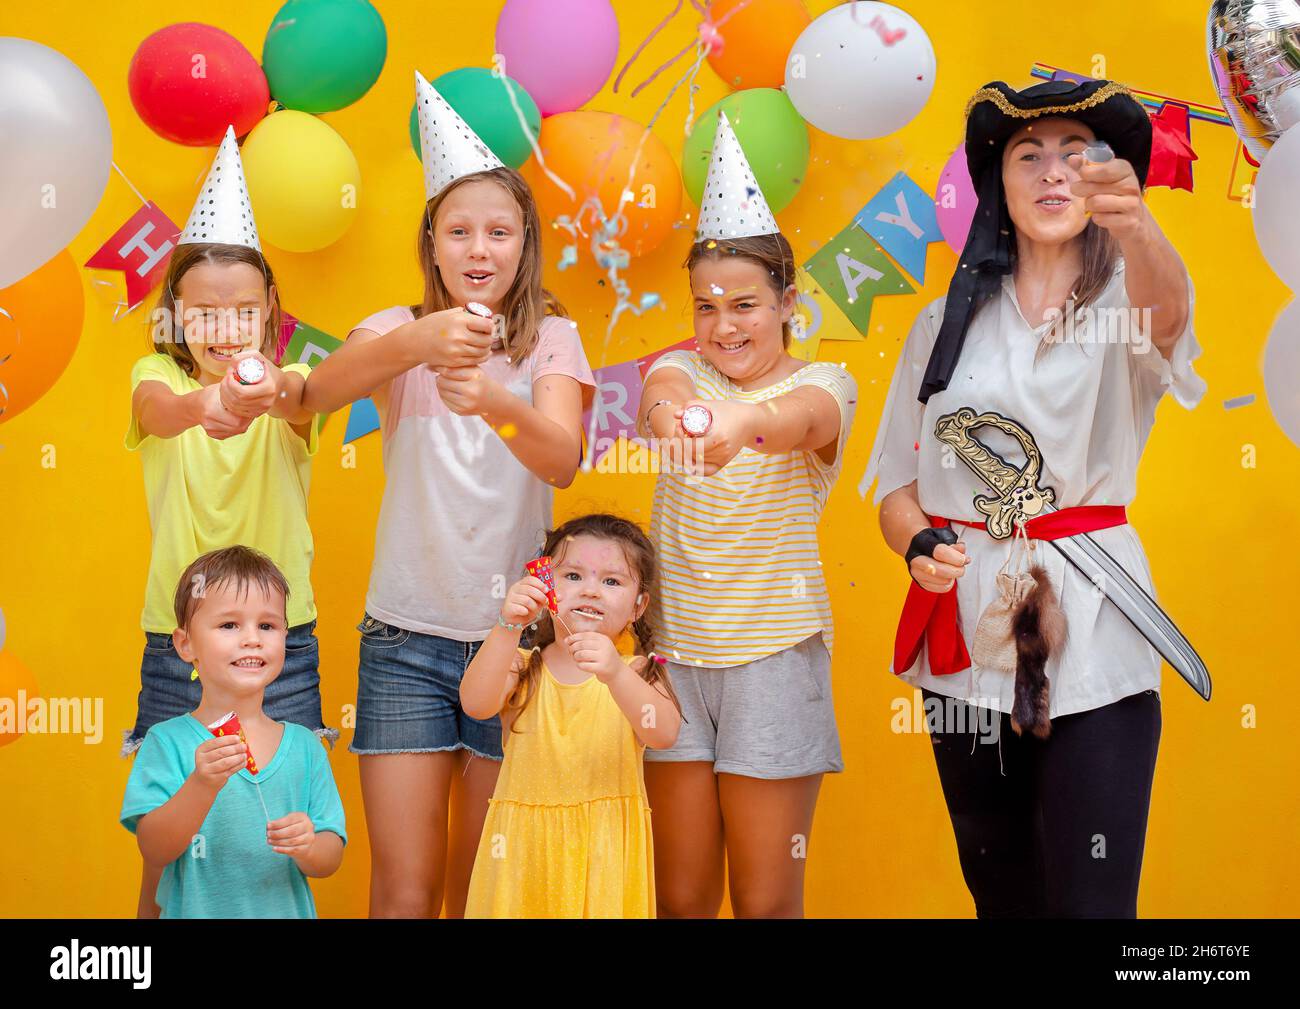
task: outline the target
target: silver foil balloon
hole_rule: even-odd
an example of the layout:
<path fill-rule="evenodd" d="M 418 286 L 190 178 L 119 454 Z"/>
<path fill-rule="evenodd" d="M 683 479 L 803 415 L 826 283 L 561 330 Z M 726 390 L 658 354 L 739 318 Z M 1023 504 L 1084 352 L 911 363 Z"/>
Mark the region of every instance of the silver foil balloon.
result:
<path fill-rule="evenodd" d="M 1300 0 L 1213 0 L 1207 22 L 1207 47 L 1211 77 L 1239 136 L 1255 159 L 1261 161 L 1279 135 L 1300 121 Z"/>

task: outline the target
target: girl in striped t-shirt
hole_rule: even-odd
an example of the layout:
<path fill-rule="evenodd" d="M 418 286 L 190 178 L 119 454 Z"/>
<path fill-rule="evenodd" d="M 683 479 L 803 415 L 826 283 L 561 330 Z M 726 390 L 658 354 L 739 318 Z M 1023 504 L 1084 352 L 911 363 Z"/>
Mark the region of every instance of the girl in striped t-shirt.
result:
<path fill-rule="evenodd" d="M 790 858 L 790 837 L 809 835 L 822 773 L 843 770 L 830 687 L 831 612 L 818 549 L 816 525 L 837 476 L 856 404 L 856 382 L 843 368 L 827 363 L 805 363 L 788 353 L 796 294 L 792 249 L 778 232 L 696 243 L 688 258 L 699 352 L 675 351 L 661 356 L 648 372 L 639 413 L 641 430 L 674 444 L 686 466 L 659 473 L 650 528 L 662 571 L 662 630 L 657 640 L 686 719 L 672 749 L 647 752 L 646 778 L 654 819 L 658 901 L 662 916 L 715 916 L 722 900 L 724 859 L 728 862 L 732 905 L 737 916 L 801 916 L 805 858 Z M 704 435 L 690 438 L 681 424 L 686 406 L 705 405 L 713 420 Z"/>

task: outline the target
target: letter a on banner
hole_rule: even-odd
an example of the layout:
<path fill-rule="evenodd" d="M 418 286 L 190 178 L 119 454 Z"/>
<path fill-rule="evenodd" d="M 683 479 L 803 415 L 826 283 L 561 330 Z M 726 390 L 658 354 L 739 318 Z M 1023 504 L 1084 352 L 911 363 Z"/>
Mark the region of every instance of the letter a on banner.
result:
<path fill-rule="evenodd" d="M 864 336 L 868 333 L 872 302 L 876 296 L 914 293 L 914 289 L 871 237 L 855 225 L 850 225 L 820 248 L 805 264 L 804 268 Z"/>

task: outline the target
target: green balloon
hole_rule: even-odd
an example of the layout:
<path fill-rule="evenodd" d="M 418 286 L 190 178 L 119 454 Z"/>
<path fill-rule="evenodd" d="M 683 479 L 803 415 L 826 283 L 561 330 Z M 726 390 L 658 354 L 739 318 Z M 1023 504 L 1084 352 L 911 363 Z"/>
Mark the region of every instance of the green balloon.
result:
<path fill-rule="evenodd" d="M 378 79 L 386 58 L 386 29 L 381 15 L 368 0 L 289 0 L 277 13 L 267 33 L 263 51 L 263 66 L 273 98 L 287 108 L 315 114 L 338 110 L 360 99 Z"/>
<path fill-rule="evenodd" d="M 784 91 L 770 88 L 757 88 L 734 92 L 713 105 L 700 116 L 685 143 L 682 156 L 682 175 L 688 193 L 698 206 L 701 201 L 720 110 L 726 113 L 772 213 L 778 213 L 789 204 L 799 189 L 807 170 L 810 147 L 807 127 Z"/>
<path fill-rule="evenodd" d="M 430 81 L 431 85 L 465 121 L 503 163 L 512 168 L 519 168 L 533 152 L 529 138 L 521 127 L 504 82 L 487 68 L 468 67 L 450 71 Z M 507 77 L 533 138 L 539 134 L 541 118 L 538 106 L 518 82 Z M 409 130 L 412 145 L 418 157 L 422 158 L 416 102 L 412 102 L 409 120 Z"/>

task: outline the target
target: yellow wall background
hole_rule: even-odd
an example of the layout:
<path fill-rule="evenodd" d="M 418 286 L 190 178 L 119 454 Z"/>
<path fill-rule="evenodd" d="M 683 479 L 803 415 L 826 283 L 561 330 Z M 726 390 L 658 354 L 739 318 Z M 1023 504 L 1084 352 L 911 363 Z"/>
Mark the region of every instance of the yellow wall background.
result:
<path fill-rule="evenodd" d="M 1214 701 L 1206 706 L 1166 668 L 1164 719 L 1139 906 L 1145 916 L 1287 916 L 1297 914 L 1297 732 L 1288 720 L 1300 699 L 1293 639 L 1297 593 L 1291 534 L 1297 528 L 1300 452 L 1273 423 L 1265 401 L 1259 363 L 1268 329 L 1290 296 L 1258 254 L 1247 209 L 1225 197 L 1236 143 L 1229 127 L 1195 123 L 1196 193 L 1153 190 L 1148 202 L 1187 262 L 1197 287 L 1197 326 L 1210 393 L 1194 413 L 1165 400 L 1143 463 L 1133 521 L 1145 541 L 1163 602 L 1201 651 L 1215 679 Z M 82 271 L 88 310 L 79 348 L 60 382 L 34 406 L 0 429 L 0 597 L 11 651 L 31 670 L 44 696 L 104 697 L 104 740 L 31 734 L 0 750 L 0 916 L 129 917 L 135 908 L 140 862 L 133 839 L 116 821 L 129 764 L 118 756 L 122 729 L 133 723 L 142 643 L 138 625 L 150 540 L 138 461 L 121 447 L 129 410 L 128 370 L 145 349 L 139 312 L 114 325 L 110 298 Z M 874 511 L 856 492 L 898 350 L 917 311 L 945 290 L 956 256 L 935 243 L 922 291 L 877 300 L 868 341 L 822 343 L 820 358 L 845 362 L 859 382 L 860 403 L 842 477 L 822 520 L 823 553 L 837 624 L 833 685 L 847 771 L 825 780 L 810 849 L 807 910 L 815 916 L 959 916 L 972 914 L 926 737 L 891 732 L 891 700 L 907 694 L 888 672 L 895 620 L 908 579 L 880 538 Z M 898 134 L 851 143 L 811 130 L 812 159 L 802 191 L 779 218 L 802 263 L 900 169 L 930 191 L 961 135 L 965 100 L 991 78 L 1025 86 L 1036 60 L 1086 73 L 1099 53 L 1111 78 L 1178 98 L 1217 104 L 1204 57 L 1204 2 L 1104 0 L 1053 12 L 1034 0 L 1002 0 L 989 8 L 962 0 L 903 1 L 926 28 L 938 56 L 938 81 L 925 111 Z M 379 0 L 388 31 L 388 60 L 376 86 L 352 107 L 324 116 L 354 150 L 363 172 L 357 221 L 340 243 L 308 256 L 268 250 L 290 312 L 339 338 L 370 311 L 420 298 L 411 240 L 421 211 L 422 179 L 406 133 L 413 67 L 431 76 L 465 65 L 490 65 L 497 4 Z M 7 7 L 0 33 L 35 39 L 64 53 L 93 79 L 109 111 L 116 162 L 143 193 L 183 223 L 213 152 L 164 142 L 139 121 L 126 95 L 127 64 L 142 38 L 166 24 L 192 20 L 217 24 L 259 54 L 277 3 L 137 2 L 106 7 L 55 0 Z M 341 466 L 342 413 L 328 423 L 314 469 L 311 504 L 326 722 L 335 726 L 355 698 L 358 637 L 383 478 L 377 434 L 358 442 L 356 469 Z M 593 367 L 627 359 L 690 336 L 688 289 L 682 269 L 690 227 L 629 271 L 633 292 L 661 292 L 667 309 L 621 319 L 608 347 L 602 339 L 612 298 L 582 248 L 583 266 L 558 273 L 561 235 L 548 235 L 546 281 L 578 320 Z M 357 771 L 348 729 L 331 757 L 352 836 L 341 872 L 313 885 L 322 917 L 365 915 L 370 864 Z M 629 71 L 619 95 L 608 86 L 585 106 L 647 121 L 662 100 L 672 72 L 629 100 L 631 87 L 692 38 L 688 6 Z M 557 496 L 557 519 L 591 509 L 614 509 L 648 522 L 652 477 L 590 473 Z M 101 205 L 69 249 L 81 264 L 139 205 L 114 175 Z M 617 0 L 621 64 L 671 5 Z M 683 88 L 654 127 L 675 154 L 681 151 L 687 99 Z M 699 75 L 696 114 L 728 91 L 706 64 Z M 1226 411 L 1222 400 L 1252 393 L 1254 405 Z M 40 465 L 45 445 L 56 446 L 56 467 Z M 1256 709 L 1257 727 L 1243 727 L 1244 705 Z M 1258 453 L 1254 469 L 1241 464 L 1247 444 Z M 835 4 L 811 0 L 814 17 Z M 848 327 L 830 308 L 826 323 Z"/>

